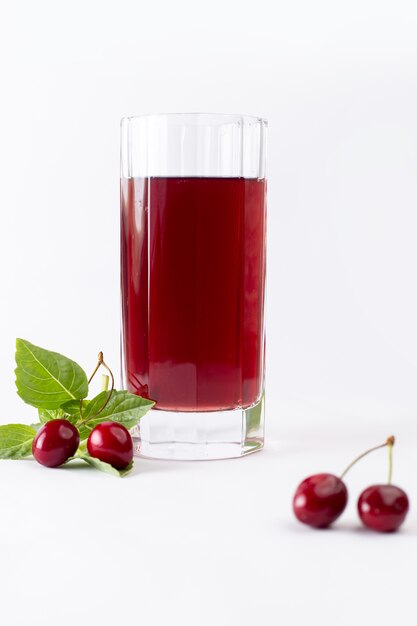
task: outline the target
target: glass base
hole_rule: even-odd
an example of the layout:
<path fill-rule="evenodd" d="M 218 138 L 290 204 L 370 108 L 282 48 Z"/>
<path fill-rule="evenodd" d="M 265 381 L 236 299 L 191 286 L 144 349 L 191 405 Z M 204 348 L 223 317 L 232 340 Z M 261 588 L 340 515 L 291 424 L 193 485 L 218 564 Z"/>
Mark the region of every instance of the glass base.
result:
<path fill-rule="evenodd" d="M 208 460 L 234 458 L 261 450 L 264 444 L 264 395 L 259 402 L 245 409 L 239 409 L 220 411 L 194 412 L 174 412 L 158 410 L 152 410 L 141 419 L 139 425 L 132 430 L 132 434 L 136 456 L 156 459 L 177 460 Z"/>

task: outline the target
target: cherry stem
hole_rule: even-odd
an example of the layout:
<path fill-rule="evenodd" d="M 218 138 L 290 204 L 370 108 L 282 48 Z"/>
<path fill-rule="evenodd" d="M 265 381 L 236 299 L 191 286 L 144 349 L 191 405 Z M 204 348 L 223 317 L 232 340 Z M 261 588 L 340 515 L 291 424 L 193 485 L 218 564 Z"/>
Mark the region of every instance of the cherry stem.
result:
<path fill-rule="evenodd" d="M 390 452 L 392 455 L 392 448 L 395 442 L 395 437 L 390 435 L 384 443 L 374 447 L 366 451 L 360 455 L 350 463 L 340 476 L 341 481 L 351 468 L 360 460 L 372 452 L 385 447 L 388 446 Z M 390 465 L 389 481 L 390 483 L 392 472 L 392 456 L 391 458 Z"/>
<path fill-rule="evenodd" d="M 88 381 L 89 385 L 100 367 L 103 366 L 108 372 L 109 376 L 103 374 L 102 383 L 102 392 L 108 390 L 109 378 L 110 375 L 111 385 L 110 391 L 105 401 L 97 412 L 84 420 L 82 418 L 82 399 L 80 402 L 80 416 L 82 421 L 77 425 L 79 426 L 83 425 L 87 422 L 97 417 L 105 408 L 110 400 L 114 390 L 114 377 L 112 372 L 104 360 L 103 352 L 101 350 L 98 355 L 98 361 L 96 366 Z"/>
<path fill-rule="evenodd" d="M 98 355 L 98 361 L 96 366 L 93 372 L 88 380 L 88 384 L 90 384 L 95 375 L 103 362 L 103 353 L 101 350 Z"/>
<path fill-rule="evenodd" d="M 393 458 L 392 451 L 395 439 L 392 436 L 392 442 L 391 440 L 388 444 L 388 453 L 389 463 L 388 480 L 388 484 L 390 485 L 392 481 L 393 463 Z"/>

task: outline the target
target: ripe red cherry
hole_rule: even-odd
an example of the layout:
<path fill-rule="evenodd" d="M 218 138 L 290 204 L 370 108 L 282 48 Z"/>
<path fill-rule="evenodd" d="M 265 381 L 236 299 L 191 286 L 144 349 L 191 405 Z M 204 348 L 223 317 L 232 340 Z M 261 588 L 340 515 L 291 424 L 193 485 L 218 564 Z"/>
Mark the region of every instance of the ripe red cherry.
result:
<path fill-rule="evenodd" d="M 347 488 L 342 480 L 336 476 L 331 474 L 324 473 L 311 476 L 302 481 L 296 491 L 293 500 L 293 511 L 298 520 L 303 523 L 316 528 L 325 528 L 337 519 L 345 509 L 348 498 Z"/>
<path fill-rule="evenodd" d="M 381 532 L 392 532 L 398 529 L 403 522 L 409 509 L 409 501 L 405 492 L 400 488 L 396 486 L 388 484 L 371 486 L 364 490 L 360 496 L 358 502 L 358 513 L 364 525 L 373 530 Z"/>
<path fill-rule="evenodd" d="M 79 433 L 76 427 L 67 420 L 63 419 L 55 419 L 46 423 L 40 428 L 35 437 L 32 446 L 32 452 L 35 459 L 41 464 L 48 467 L 56 467 L 63 464 L 67 459 L 75 454 L 79 445 L 80 440 Z"/>
<path fill-rule="evenodd" d="M 131 436 L 128 430 L 122 425 L 115 422 L 109 421 L 100 424 L 95 427 L 90 434 L 87 443 L 87 448 L 90 455 L 102 461 L 110 464 L 115 468 L 120 470 L 125 468 L 129 465 L 133 458 L 133 444 Z"/>

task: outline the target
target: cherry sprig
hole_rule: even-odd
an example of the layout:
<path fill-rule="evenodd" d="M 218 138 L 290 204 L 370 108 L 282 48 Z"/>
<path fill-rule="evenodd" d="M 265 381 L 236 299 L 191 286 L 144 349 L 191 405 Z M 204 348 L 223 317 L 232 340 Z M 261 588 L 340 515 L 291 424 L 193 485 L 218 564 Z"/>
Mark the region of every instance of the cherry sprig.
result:
<path fill-rule="evenodd" d="M 392 451 L 395 441 L 395 437 L 391 435 L 384 443 L 369 449 L 362 453 L 349 464 L 339 477 L 335 475 L 326 473 L 312 475 L 301 482 L 296 491 L 293 500 L 293 511 L 298 520 L 305 524 L 317 528 L 325 528 L 334 522 L 345 510 L 348 500 L 348 490 L 343 480 L 345 476 L 356 463 L 372 452 L 385 447 L 388 447 L 388 483 L 369 487 L 360 495 L 358 502 L 358 512 L 362 523 L 370 529 L 382 532 L 391 532 L 397 530 L 404 520 L 409 508 L 409 502 L 406 493 L 400 488 L 391 484 L 392 480 Z"/>
<path fill-rule="evenodd" d="M 98 469 L 117 476 L 124 476 L 133 467 L 133 442 L 129 431 L 137 425 L 142 417 L 155 405 L 154 401 L 123 390 L 115 390 L 113 373 L 104 359 L 103 352 L 99 352 L 94 370 L 89 378 L 81 366 L 75 361 L 59 353 L 48 350 L 19 337 L 16 341 L 16 386 L 18 395 L 24 402 L 37 410 L 39 422 L 29 425 L 17 423 L 0 425 L 0 459 L 23 459 L 32 455 L 40 464 L 50 467 L 56 467 L 76 459 L 81 460 Z M 101 367 L 107 371 L 103 375 L 101 392 L 93 398 L 88 399 L 90 383 Z"/>

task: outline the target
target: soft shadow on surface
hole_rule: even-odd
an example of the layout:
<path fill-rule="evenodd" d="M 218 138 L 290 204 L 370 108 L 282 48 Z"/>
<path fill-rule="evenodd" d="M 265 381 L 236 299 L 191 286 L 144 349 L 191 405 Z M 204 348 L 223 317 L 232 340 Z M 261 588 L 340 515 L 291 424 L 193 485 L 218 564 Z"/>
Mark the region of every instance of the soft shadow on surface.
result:
<path fill-rule="evenodd" d="M 203 467 L 217 466 L 221 464 L 229 466 L 231 465 L 241 465 L 251 463 L 257 463 L 261 458 L 265 458 L 271 450 L 267 451 L 264 449 L 236 458 L 214 459 L 188 460 L 154 459 L 146 457 L 134 456 L 134 466 L 131 473 L 140 474 L 145 473 L 177 471 L 192 471 L 201 469 Z"/>
<path fill-rule="evenodd" d="M 191 472 L 202 468 L 202 466 L 213 467 L 222 464 L 229 467 L 231 463 L 234 466 L 253 464 L 257 464 L 261 461 L 269 458 L 274 457 L 278 454 L 286 454 L 287 450 L 277 441 L 270 440 L 263 449 L 236 458 L 191 460 L 156 459 L 139 456 L 134 456 L 134 464 L 132 470 L 123 478 L 130 478 L 144 474 L 176 471 L 187 471 Z M 58 468 L 58 469 L 66 471 L 73 469 L 92 471 L 97 471 L 86 463 L 81 460 L 75 460 Z"/>
<path fill-rule="evenodd" d="M 150 472 L 152 473 L 172 470 L 175 465 L 176 470 L 180 464 L 179 462 L 156 461 L 135 457 L 132 470 L 121 478 L 126 479 L 131 478 L 135 476 Z M 84 471 L 96 473 L 104 473 L 106 472 L 101 472 L 84 461 L 80 460 L 74 460 L 57 468 L 53 468 L 57 471 L 65 471 L 65 472 L 73 470 Z"/>
<path fill-rule="evenodd" d="M 326 528 L 319 529 L 311 528 L 294 520 L 289 519 L 284 522 L 278 522 L 278 524 L 276 519 L 274 523 L 275 530 L 282 530 L 286 532 L 291 532 L 300 535 L 311 535 L 312 538 L 330 533 L 333 535 L 349 533 L 347 534 L 352 535 L 361 536 L 380 538 L 396 536 L 400 537 L 405 536 L 417 536 L 417 529 L 414 525 L 407 525 L 407 520 L 399 530 L 393 533 L 379 533 L 366 528 L 359 522 L 344 522 L 336 523 Z"/>
<path fill-rule="evenodd" d="M 59 471 L 71 471 L 71 469 L 83 470 L 92 471 L 97 471 L 92 467 L 85 462 L 80 459 L 81 460 L 75 460 L 60 466 L 56 468 L 52 468 L 52 469 Z M 47 469 L 51 469 L 51 468 L 47 468 Z"/>
<path fill-rule="evenodd" d="M 122 478 L 126 479 L 145 474 L 159 473 L 162 472 L 195 471 L 199 469 L 203 466 L 209 466 L 221 464 L 237 464 L 252 463 L 261 456 L 266 456 L 266 452 L 264 450 L 241 457 L 229 459 L 205 460 L 175 460 L 155 459 L 137 456 L 134 457 L 134 462 L 132 470 Z M 79 470 L 91 472 L 99 471 L 80 459 L 81 460 L 74 460 L 55 469 L 57 471 L 64 471 Z M 26 459 L 33 462 L 35 459 Z"/>
<path fill-rule="evenodd" d="M 141 457 L 134 457 L 134 466 L 128 476 L 139 475 L 147 473 L 154 473 L 184 470 L 188 467 L 192 466 L 195 462 L 189 461 L 176 461 L 168 460 L 152 459 Z"/>
<path fill-rule="evenodd" d="M 138 456 L 134 457 L 134 466 L 132 472 L 136 470 L 137 473 L 168 471 L 176 471 L 180 470 L 185 471 L 192 471 L 206 467 L 223 464 L 227 465 L 248 462 L 253 462 L 253 458 L 258 458 L 262 452 L 257 452 L 242 457 L 227 459 L 186 460 L 156 459 Z"/>
<path fill-rule="evenodd" d="M 358 535 L 381 537 L 390 537 L 417 536 L 417 528 L 413 525 L 407 525 L 407 521 L 405 521 L 403 526 L 398 530 L 394 532 L 390 532 L 386 533 L 378 532 L 373 531 L 359 524 L 356 525 L 352 524 L 350 526 L 346 525 L 344 526 L 345 530 L 348 530 Z"/>
<path fill-rule="evenodd" d="M 310 534 L 311 536 L 318 535 L 322 535 L 329 532 L 333 533 L 338 530 L 336 526 L 332 526 L 325 528 L 320 528 L 318 529 L 309 527 L 300 523 L 296 519 L 292 520 L 289 513 L 288 519 L 284 522 L 275 520 L 273 523 L 275 530 L 282 530 L 286 532 L 291 532 L 295 534 L 302 535 L 306 535 Z"/>

